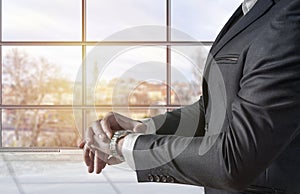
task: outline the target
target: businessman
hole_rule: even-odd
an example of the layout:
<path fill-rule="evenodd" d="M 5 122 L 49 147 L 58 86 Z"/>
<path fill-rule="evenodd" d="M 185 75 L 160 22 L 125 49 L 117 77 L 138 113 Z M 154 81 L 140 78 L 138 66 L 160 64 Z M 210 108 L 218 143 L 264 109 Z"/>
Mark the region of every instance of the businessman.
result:
<path fill-rule="evenodd" d="M 202 89 L 203 93 L 198 102 L 177 110 L 153 117 L 145 121 L 136 121 L 115 113 L 109 113 L 104 119 L 94 122 L 91 127 L 87 129 L 85 142 L 80 145 L 84 150 L 84 159 L 90 172 L 100 173 L 106 164 L 115 164 L 124 160 L 137 171 L 138 182 L 164 182 L 197 185 L 205 187 L 205 192 L 209 194 L 254 193 L 274 193 L 300 194 L 300 48 L 300 0 L 245 0 L 228 21 L 216 39 L 211 49 L 205 69 Z"/>

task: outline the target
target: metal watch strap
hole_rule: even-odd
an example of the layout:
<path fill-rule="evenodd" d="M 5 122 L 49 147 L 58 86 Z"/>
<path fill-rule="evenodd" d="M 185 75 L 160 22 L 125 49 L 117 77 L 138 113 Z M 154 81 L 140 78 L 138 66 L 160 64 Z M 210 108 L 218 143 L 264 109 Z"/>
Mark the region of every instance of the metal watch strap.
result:
<path fill-rule="evenodd" d="M 124 161 L 124 157 L 120 156 L 118 152 L 118 141 L 122 138 L 131 133 L 133 132 L 129 130 L 118 130 L 120 131 L 116 131 L 113 136 L 110 143 L 110 147 L 111 155 L 116 158 L 122 161 Z"/>

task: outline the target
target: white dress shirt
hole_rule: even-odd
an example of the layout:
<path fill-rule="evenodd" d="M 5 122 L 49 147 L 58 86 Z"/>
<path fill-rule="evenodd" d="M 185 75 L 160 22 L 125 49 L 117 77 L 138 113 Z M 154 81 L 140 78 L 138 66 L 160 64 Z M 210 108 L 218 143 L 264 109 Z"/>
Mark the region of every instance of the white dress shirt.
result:
<path fill-rule="evenodd" d="M 243 5 L 242 3 L 242 8 L 244 15 L 246 15 L 256 3 L 258 1 L 256 0 L 244 0 Z"/>
<path fill-rule="evenodd" d="M 135 166 L 134 162 L 133 153 L 134 146 L 137 139 L 140 135 L 150 134 L 154 134 L 156 133 L 156 129 L 153 120 L 150 118 L 148 119 L 141 120 L 147 127 L 146 133 L 145 134 L 141 133 L 134 133 L 127 135 L 124 139 L 122 150 L 122 154 L 123 154 L 125 160 L 130 167 L 134 170 L 135 170 Z M 251 9 L 255 4 L 258 1 L 256 0 L 244 0 L 242 4 L 242 9 L 245 16 Z"/>
<path fill-rule="evenodd" d="M 151 134 L 155 134 L 156 132 L 155 124 L 151 118 L 147 119 L 140 120 L 147 126 L 147 128 L 145 134 L 143 133 L 132 133 L 127 135 L 124 139 L 122 150 L 122 154 L 123 154 L 125 160 L 130 167 L 134 170 L 135 170 L 135 168 L 133 156 L 133 151 L 136 140 L 140 135 Z"/>

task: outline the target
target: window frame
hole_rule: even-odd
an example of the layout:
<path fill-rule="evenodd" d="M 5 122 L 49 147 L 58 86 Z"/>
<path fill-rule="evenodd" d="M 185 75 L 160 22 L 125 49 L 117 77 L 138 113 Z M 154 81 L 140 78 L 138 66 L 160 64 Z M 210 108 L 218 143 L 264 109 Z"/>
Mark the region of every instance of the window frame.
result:
<path fill-rule="evenodd" d="M 87 41 L 87 0 L 81 0 L 81 12 L 82 16 L 81 20 L 81 41 L 2 41 L 2 0 L 0 0 L 0 57 L 1 61 L 0 70 L 1 74 L 0 75 L 0 151 L 6 150 L 11 151 L 34 151 L 57 151 L 67 148 L 61 147 L 57 148 L 41 147 L 32 148 L 28 147 L 3 147 L 2 142 L 2 114 L 4 109 L 35 109 L 58 110 L 70 110 L 77 109 L 82 111 L 82 117 L 83 119 L 81 129 L 83 135 L 83 130 L 87 125 L 87 117 L 86 119 L 87 112 L 95 108 L 99 108 L 106 109 L 112 107 L 109 105 L 100 105 L 92 106 L 86 104 L 86 89 L 82 86 L 82 104 L 78 106 L 68 105 L 3 105 L 2 96 L 2 47 L 5 46 L 81 46 L 81 54 L 83 71 L 82 72 L 82 82 L 85 87 L 86 84 L 86 74 L 85 76 L 86 65 L 83 60 L 86 56 L 86 46 L 105 45 L 112 46 L 116 45 L 121 46 L 136 46 L 140 45 L 155 46 L 166 46 L 166 79 L 167 85 L 171 86 L 171 46 L 197 46 L 201 45 L 206 46 L 211 46 L 214 41 L 172 41 L 171 36 L 171 0 L 165 0 L 166 6 L 166 40 L 162 41 L 100 41 L 102 42 L 94 41 Z M 164 109 L 169 110 L 181 107 L 179 104 L 171 104 L 171 87 L 166 87 L 166 101 L 165 105 L 156 105 L 151 107 L 144 105 L 136 105 L 130 107 L 140 109 Z M 118 108 L 127 108 L 127 106 L 119 106 Z"/>

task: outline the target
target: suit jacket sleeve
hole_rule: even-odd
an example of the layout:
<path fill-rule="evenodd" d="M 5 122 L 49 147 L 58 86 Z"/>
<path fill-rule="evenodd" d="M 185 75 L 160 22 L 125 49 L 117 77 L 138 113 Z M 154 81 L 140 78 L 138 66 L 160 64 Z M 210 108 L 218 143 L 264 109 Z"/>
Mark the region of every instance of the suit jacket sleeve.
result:
<path fill-rule="evenodd" d="M 156 134 L 165 135 L 174 135 L 190 137 L 193 136 L 203 136 L 205 132 L 205 120 L 203 102 L 202 97 L 200 97 L 199 101 L 195 102 L 194 104 L 183 107 L 184 108 L 174 110 L 170 112 L 167 112 L 164 114 L 153 117 L 152 118 L 153 121 L 155 125 L 156 131 L 157 129 Z M 180 126 L 184 126 L 181 130 Z M 199 115 L 196 118 L 195 115 Z M 186 127 L 189 126 L 191 127 Z"/>
<path fill-rule="evenodd" d="M 209 136 L 199 137 L 187 137 L 160 135 L 143 135 L 138 138 L 133 153 L 139 181 L 143 182 L 151 180 L 153 175 L 159 175 L 165 183 L 165 177 L 169 178 L 171 182 L 198 185 L 229 190 L 241 190 L 260 174 L 290 143 L 299 134 L 300 128 L 299 116 L 300 112 L 300 0 L 293 0 L 270 21 L 251 44 L 246 52 L 243 74 L 240 83 L 240 89 L 231 105 L 231 118 L 221 133 Z M 212 142 L 216 142 L 205 153 L 200 151 Z M 162 127 L 168 128 L 167 124 Z"/>

